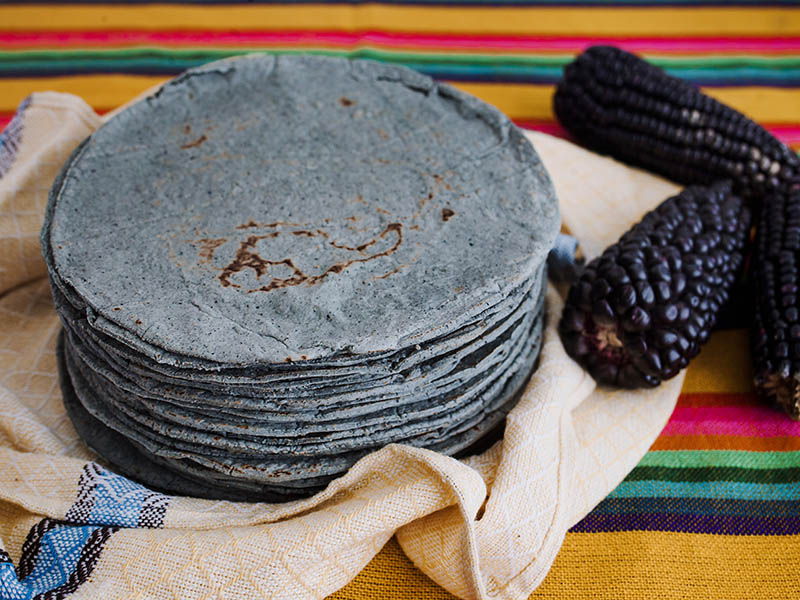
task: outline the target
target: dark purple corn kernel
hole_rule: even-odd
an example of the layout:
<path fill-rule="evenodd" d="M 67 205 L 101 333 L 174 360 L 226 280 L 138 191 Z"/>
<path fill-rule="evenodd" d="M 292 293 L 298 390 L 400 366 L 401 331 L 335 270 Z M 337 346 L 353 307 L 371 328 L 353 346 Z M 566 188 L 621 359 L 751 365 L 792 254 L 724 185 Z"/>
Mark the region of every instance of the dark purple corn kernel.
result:
<path fill-rule="evenodd" d="M 558 329 L 568 354 L 585 367 L 598 382 L 630 388 L 651 387 L 677 374 L 699 351 L 715 322 L 720 308 L 725 302 L 734 279 L 722 274 L 737 273 L 743 261 L 741 252 L 748 238 L 750 213 L 743 200 L 732 193 L 730 182 L 720 182 L 708 187 L 689 187 L 647 214 L 599 257 L 590 262 L 570 290 Z M 690 253 L 685 252 L 681 230 L 687 226 L 692 227 L 695 242 Z M 630 273 L 636 264 L 645 278 L 633 281 L 622 273 Z"/>
<path fill-rule="evenodd" d="M 761 397 L 780 407 L 793 419 L 800 420 L 800 357 L 796 343 L 800 338 L 800 326 L 796 323 L 800 306 L 798 302 L 797 271 L 800 266 L 800 243 L 796 234 L 800 220 L 800 190 L 786 194 L 777 194 L 765 198 L 761 205 L 757 230 L 755 251 L 758 261 L 754 273 L 755 295 L 755 314 L 753 331 L 751 337 L 755 387 Z M 785 281 L 782 277 L 775 277 L 774 273 L 785 273 L 789 275 Z"/>
<path fill-rule="evenodd" d="M 621 49 L 608 46 L 592 46 L 565 67 L 563 79 L 557 87 L 553 102 L 555 114 L 564 128 L 591 149 L 611 155 L 625 162 L 643 167 L 685 184 L 709 184 L 722 179 L 733 180 L 734 192 L 750 199 L 777 190 L 785 191 L 798 184 L 800 161 L 795 153 L 761 127 L 737 111 L 705 95 L 691 83 L 668 75 L 661 69 Z M 685 232 L 674 246 L 681 247 L 687 243 Z M 660 235 L 652 243 L 664 244 Z M 696 223 L 690 223 L 689 230 L 696 229 Z"/>

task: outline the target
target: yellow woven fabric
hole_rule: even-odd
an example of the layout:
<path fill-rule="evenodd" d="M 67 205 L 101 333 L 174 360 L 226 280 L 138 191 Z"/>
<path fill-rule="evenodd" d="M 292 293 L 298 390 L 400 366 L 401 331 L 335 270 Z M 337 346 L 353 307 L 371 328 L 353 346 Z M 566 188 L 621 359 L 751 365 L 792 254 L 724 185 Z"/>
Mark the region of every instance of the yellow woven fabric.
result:
<path fill-rule="evenodd" d="M 209 598 L 323 598 L 351 581 L 395 533 L 407 557 L 436 583 L 459 598 L 525 599 L 544 579 L 569 528 L 614 488 L 647 450 L 672 412 L 683 377 L 678 377 L 652 391 L 637 392 L 597 389 L 591 378 L 566 356 L 555 331 L 561 300 L 553 290 L 549 291 L 547 327 L 539 365 L 517 407 L 508 416 L 504 438 L 484 454 L 461 462 L 432 452 L 393 444 L 362 459 L 345 475 L 313 498 L 279 505 L 222 502 L 179 497 L 160 499 L 166 506 L 162 529 L 145 529 L 127 525 L 106 534 L 91 576 L 71 597 L 172 599 Z M 35 242 L 46 195 L 56 171 L 73 147 L 101 122 L 88 106 L 72 95 L 35 94 L 15 125 L 22 133 L 17 154 L 0 180 L 0 241 L 11 255 L 0 277 L 0 312 L 3 320 L 0 359 L 0 549 L 19 562 L 25 534 L 40 518 L 63 519 L 74 506 L 89 455 L 65 417 L 58 390 L 53 349 L 58 326 Z M 579 234 L 589 255 L 618 237 L 634 217 L 660 202 L 675 186 L 542 134 L 530 134 L 555 182 L 566 226 Z M 110 477 L 99 476 L 95 485 L 113 488 Z"/>
<path fill-rule="evenodd" d="M 600 600 L 649 600 L 656 598 L 667 600 L 701 599 L 710 600 L 772 600 L 797 598 L 800 588 L 796 575 L 797 537 L 722 536 L 665 532 L 637 532 L 568 533 L 550 572 L 538 589 L 530 596 L 531 600 L 595 599 Z M 393 539 L 349 585 L 330 596 L 328 600 L 456 600 L 454 596 L 430 580 L 405 557 Z M 719 569 L 722 564 L 726 568 L 722 574 Z"/>

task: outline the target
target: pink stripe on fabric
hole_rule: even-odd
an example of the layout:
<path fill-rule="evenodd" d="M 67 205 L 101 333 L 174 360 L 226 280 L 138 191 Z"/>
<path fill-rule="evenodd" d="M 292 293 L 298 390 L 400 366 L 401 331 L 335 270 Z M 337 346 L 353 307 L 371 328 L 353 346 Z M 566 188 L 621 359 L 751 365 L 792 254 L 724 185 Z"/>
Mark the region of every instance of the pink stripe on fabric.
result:
<path fill-rule="evenodd" d="M 800 436 L 800 422 L 793 421 L 778 409 L 766 406 L 712 406 L 682 407 L 678 406 L 675 410 L 661 435 L 724 435 L 742 437 L 763 437 Z"/>
<path fill-rule="evenodd" d="M 795 144 L 800 143 L 800 127 L 787 125 L 787 126 L 774 125 L 776 126 L 766 126 L 767 129 L 775 136 L 786 144 Z M 798 111 L 798 120 L 800 120 L 800 111 Z"/>
<path fill-rule="evenodd" d="M 310 31 L 285 32 L 241 31 L 220 32 L 216 31 L 82 31 L 32 32 L 0 32 L 0 47 L 26 46 L 47 47 L 55 45 L 79 45 L 128 44 L 132 45 L 151 44 L 202 46 L 224 45 L 245 46 L 316 44 L 351 47 L 361 44 L 479 51 L 550 51 L 564 53 L 574 53 L 594 44 L 614 44 L 635 52 L 656 53 L 694 53 L 703 54 L 771 52 L 800 52 L 800 37 L 762 37 L 744 38 L 714 37 L 693 38 L 593 37 L 564 37 L 550 36 L 522 37 L 518 36 L 430 35 L 409 33 Z"/>

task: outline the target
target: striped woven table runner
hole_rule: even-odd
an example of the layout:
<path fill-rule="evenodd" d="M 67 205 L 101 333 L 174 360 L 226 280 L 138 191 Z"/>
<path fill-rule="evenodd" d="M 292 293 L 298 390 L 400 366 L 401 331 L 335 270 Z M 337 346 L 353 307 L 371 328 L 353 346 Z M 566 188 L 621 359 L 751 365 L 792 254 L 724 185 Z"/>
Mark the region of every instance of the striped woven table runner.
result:
<path fill-rule="evenodd" d="M 29 3 L 0 6 L 0 126 L 9 119 L 19 101 L 35 89 L 51 89 L 79 94 L 100 112 L 112 109 L 143 90 L 188 67 L 235 54 L 254 51 L 324 53 L 397 62 L 450 82 L 496 105 L 523 126 L 559 133 L 549 102 L 563 65 L 577 52 L 593 43 L 614 43 L 646 56 L 672 73 L 701 85 L 710 93 L 751 115 L 793 146 L 800 147 L 800 89 L 800 19 L 795 0 L 759 1 L 622 0 L 504 1 L 493 7 L 481 1 L 412 0 L 369 4 L 337 2 L 315 3 L 236 2 L 222 6 L 214 2 L 177 2 L 154 5 L 107 4 Z"/>
<path fill-rule="evenodd" d="M 562 135 L 551 111 L 551 95 L 562 68 L 576 52 L 594 43 L 611 43 L 638 53 L 753 117 L 794 148 L 800 150 L 800 12 L 798 0 L 704 0 L 503 0 L 493 6 L 482 0 L 402 0 L 372 3 L 322 2 L 217 2 L 0 4 L 0 127 L 4 126 L 21 100 L 32 91 L 49 89 L 79 94 L 101 113 L 112 109 L 149 87 L 190 66 L 248 51 L 308 52 L 374 59 L 406 65 L 458 86 L 498 106 L 522 126 Z M 800 425 L 758 402 L 751 390 L 745 330 L 718 331 L 691 369 L 675 413 L 649 453 L 617 489 L 569 532 L 556 564 L 533 598 L 800 598 Z M 352 583 L 332 597 L 340 599 L 451 598 L 412 566 L 392 541 Z"/>
<path fill-rule="evenodd" d="M 568 533 L 557 560 L 544 582 L 531 598 L 662 598 L 787 599 L 800 597 L 797 563 L 800 558 L 800 424 L 761 404 L 751 390 L 746 330 L 729 330 L 716 332 L 690 368 L 675 411 L 660 437 L 624 482 Z M 397 545 L 391 542 L 353 582 L 330 598 L 340 600 L 420 598 L 442 600 L 455 598 L 428 580 L 405 558 Z"/>

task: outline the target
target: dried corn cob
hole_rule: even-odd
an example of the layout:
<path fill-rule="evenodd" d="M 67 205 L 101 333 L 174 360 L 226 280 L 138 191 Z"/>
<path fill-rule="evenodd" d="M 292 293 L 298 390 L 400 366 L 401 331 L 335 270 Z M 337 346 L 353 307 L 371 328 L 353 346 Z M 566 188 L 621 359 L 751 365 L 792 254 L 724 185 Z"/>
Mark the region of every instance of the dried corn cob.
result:
<path fill-rule="evenodd" d="M 758 239 L 752 262 L 752 277 L 756 284 L 752 341 L 755 385 L 760 395 L 778 404 L 793 418 L 800 418 L 800 337 L 797 269 L 800 203 L 800 160 L 795 153 L 755 123 L 734 110 L 706 96 L 689 83 L 669 76 L 661 70 L 624 51 L 611 47 L 592 47 L 566 68 L 564 81 L 559 85 L 554 101 L 556 113 L 564 126 L 587 145 L 630 163 L 646 167 L 682 183 L 697 184 L 727 177 L 733 180 L 736 191 L 752 201 L 760 213 Z"/>
<path fill-rule="evenodd" d="M 732 179 L 735 191 L 747 198 L 759 197 L 768 192 L 786 188 L 800 174 L 800 161 L 796 154 L 760 126 L 737 111 L 705 95 L 689 82 L 667 75 L 663 70 L 615 47 L 595 46 L 588 49 L 565 68 L 563 78 L 554 95 L 554 110 L 561 124 L 580 141 L 595 150 L 609 154 L 625 162 L 643 167 L 685 184 L 708 184 L 721 179 Z"/>
<path fill-rule="evenodd" d="M 759 394 L 777 404 L 794 419 L 800 420 L 800 327 L 798 277 L 800 265 L 800 190 L 787 194 L 780 194 L 767 198 L 761 205 L 756 240 L 756 251 L 759 258 L 759 268 L 755 271 L 756 299 L 755 321 L 752 338 L 755 384 Z"/>
<path fill-rule="evenodd" d="M 652 386 L 676 375 L 698 352 L 707 339 L 743 261 L 742 253 L 749 230 L 750 214 L 742 199 L 732 194 L 730 182 L 719 182 L 710 187 L 693 186 L 666 200 L 589 264 L 570 289 L 559 327 L 561 338 L 568 353 L 588 370 L 597 381 L 630 388 Z"/>

